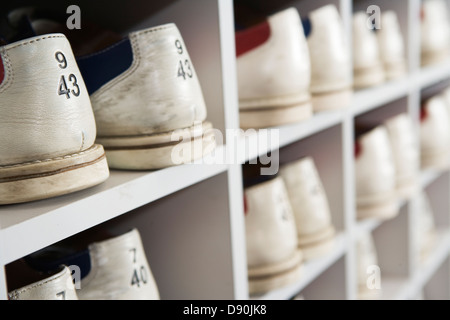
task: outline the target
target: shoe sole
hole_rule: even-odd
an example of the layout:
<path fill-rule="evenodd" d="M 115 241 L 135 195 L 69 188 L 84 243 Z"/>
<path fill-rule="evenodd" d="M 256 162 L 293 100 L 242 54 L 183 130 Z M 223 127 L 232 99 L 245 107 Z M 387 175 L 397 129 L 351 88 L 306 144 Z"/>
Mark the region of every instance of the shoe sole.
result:
<path fill-rule="evenodd" d="M 441 150 L 433 151 L 429 150 L 431 151 L 423 151 L 421 157 L 421 167 L 424 169 L 430 169 L 445 170 L 449 168 L 450 164 L 450 154 L 448 150 Z"/>
<path fill-rule="evenodd" d="M 425 52 L 421 54 L 421 66 L 425 66 L 437 64 L 447 60 L 449 57 L 449 51 L 447 50 L 441 50 L 443 51 L 429 52 Z"/>
<path fill-rule="evenodd" d="M 337 110 L 347 108 L 351 105 L 353 94 L 353 89 L 346 89 L 344 90 L 335 91 L 329 92 L 317 93 L 313 93 L 312 97 L 313 111 L 315 112 L 319 112 L 331 110 Z"/>
<path fill-rule="evenodd" d="M 102 144 L 105 148 L 109 167 L 113 169 L 136 170 L 155 170 L 188 163 L 199 159 L 209 154 L 215 149 L 216 145 L 215 135 L 211 123 L 205 121 L 204 123 L 187 128 L 156 135 L 145 135 L 129 137 L 114 137 L 110 138 L 102 137 L 97 138 L 97 142 Z"/>
<path fill-rule="evenodd" d="M 89 149 L 79 153 L 51 159 L 21 164 L 0 167 L 0 204 L 12 204 L 39 200 L 58 196 L 70 193 L 91 187 L 104 182 L 109 176 L 109 170 L 103 146 L 96 144 Z"/>
<path fill-rule="evenodd" d="M 384 70 L 381 64 L 379 64 L 372 67 L 362 69 L 356 69 L 354 73 L 354 86 L 357 90 L 366 88 L 382 84 L 386 80 Z"/>
<path fill-rule="evenodd" d="M 280 288 L 296 282 L 303 276 L 303 266 L 302 253 L 300 250 L 296 250 L 293 255 L 283 262 L 267 266 L 248 269 L 249 285 L 249 291 L 250 295 L 254 295 L 266 293 L 266 292 Z"/>
<path fill-rule="evenodd" d="M 402 62 L 385 64 L 384 69 L 385 67 L 385 71 L 386 79 L 387 81 L 398 79 L 406 75 L 406 64 L 404 61 L 400 61 Z"/>
<path fill-rule="evenodd" d="M 397 188 L 397 194 L 400 198 L 407 199 L 414 195 L 417 190 L 418 186 L 417 178 L 413 177 L 408 178 L 400 180 L 397 181 L 397 185 L 396 190 Z"/>
<path fill-rule="evenodd" d="M 240 127 L 243 129 L 258 129 L 274 127 L 291 124 L 298 123 L 311 118 L 313 114 L 311 102 L 305 102 L 299 105 L 268 108 L 264 108 L 247 110 L 240 110 Z"/>
<path fill-rule="evenodd" d="M 398 201 L 395 196 L 391 198 L 393 199 L 388 199 L 384 202 L 380 203 L 375 203 L 371 205 L 361 206 L 357 206 L 357 220 L 361 220 L 369 218 L 373 218 L 383 220 L 388 220 L 393 218 L 399 214 L 399 208 Z"/>
<path fill-rule="evenodd" d="M 316 259 L 324 256 L 328 254 L 334 248 L 335 244 L 335 230 L 333 226 L 329 226 L 318 232 L 311 235 L 299 236 L 298 240 L 299 248 L 302 252 L 305 261 L 310 260 Z"/>

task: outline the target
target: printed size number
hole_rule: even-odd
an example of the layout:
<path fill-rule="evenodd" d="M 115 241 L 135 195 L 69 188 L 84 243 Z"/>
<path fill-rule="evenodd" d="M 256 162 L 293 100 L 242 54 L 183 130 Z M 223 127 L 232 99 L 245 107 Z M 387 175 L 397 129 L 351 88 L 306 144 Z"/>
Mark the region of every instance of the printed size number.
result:
<path fill-rule="evenodd" d="M 133 271 L 131 281 L 131 286 L 132 286 L 136 285 L 137 287 L 141 287 L 141 282 L 144 286 L 147 283 L 148 279 L 147 271 L 145 267 L 146 266 L 140 265 L 142 266 L 133 269 Z M 136 248 L 129 249 L 132 254 L 133 258 L 133 264 L 137 264 L 136 255 L 137 255 Z"/>
<path fill-rule="evenodd" d="M 67 77 L 67 81 L 65 75 L 61 75 L 58 86 L 58 95 L 65 95 L 67 99 L 70 99 L 72 95 L 76 97 L 80 96 L 80 88 L 78 84 L 76 76 L 74 74 L 71 74 Z M 67 60 L 64 54 L 60 51 L 55 53 L 55 58 L 58 63 L 59 68 L 63 69 L 67 69 L 68 64 Z"/>
<path fill-rule="evenodd" d="M 191 78 L 193 77 L 193 73 L 189 59 L 180 59 L 178 63 L 178 66 L 177 77 L 182 77 L 185 81 L 186 79 L 187 78 Z M 175 42 L 175 46 L 179 55 L 181 55 L 184 53 L 184 49 L 180 40 L 177 39 Z"/>
<path fill-rule="evenodd" d="M 60 300 L 66 300 L 66 295 L 65 291 L 61 291 L 61 292 L 56 293 L 56 297 Z"/>

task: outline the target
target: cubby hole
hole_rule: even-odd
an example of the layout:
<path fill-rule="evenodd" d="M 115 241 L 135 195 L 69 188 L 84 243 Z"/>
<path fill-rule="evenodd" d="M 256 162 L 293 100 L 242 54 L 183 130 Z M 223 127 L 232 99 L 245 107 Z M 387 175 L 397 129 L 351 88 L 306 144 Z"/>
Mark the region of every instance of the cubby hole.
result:
<path fill-rule="evenodd" d="M 399 214 L 393 219 L 385 221 L 373 230 L 372 234 L 377 254 L 381 275 L 381 283 L 382 299 L 395 299 L 402 289 L 408 278 L 412 274 L 411 257 L 409 246 L 409 232 L 408 227 L 410 218 L 408 212 L 409 206 L 405 205 L 400 208 Z"/>
<path fill-rule="evenodd" d="M 298 300 L 345 300 L 347 291 L 346 286 L 346 256 L 344 255 L 321 274 L 319 276 L 291 299 Z"/>
<path fill-rule="evenodd" d="M 224 173 L 189 187 L 86 230 L 64 240 L 69 241 L 87 236 L 98 235 L 105 233 L 111 236 L 118 236 L 136 227 L 140 233 L 148 261 L 159 290 L 161 299 L 165 300 L 180 299 L 234 299 L 230 231 L 230 222 L 227 192 L 227 175 Z M 22 265 L 20 259 L 6 266 L 8 282 L 15 283 L 19 280 L 22 285 L 31 283 L 29 278 L 32 274 L 27 274 L 26 269 L 17 267 Z M 244 242 L 241 250 L 245 250 Z"/>

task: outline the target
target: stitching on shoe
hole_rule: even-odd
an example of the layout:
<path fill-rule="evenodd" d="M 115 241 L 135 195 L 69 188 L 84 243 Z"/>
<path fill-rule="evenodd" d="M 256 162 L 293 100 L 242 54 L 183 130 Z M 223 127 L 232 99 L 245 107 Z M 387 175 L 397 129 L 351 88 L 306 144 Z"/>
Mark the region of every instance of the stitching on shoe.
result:
<path fill-rule="evenodd" d="M 92 147 L 84 151 L 82 151 L 78 153 L 71 154 L 69 155 L 52 158 L 50 158 L 42 160 L 36 160 L 34 161 L 17 164 L 2 166 L 0 166 L 0 169 L 5 169 L 17 167 L 34 164 L 37 164 L 51 161 L 69 159 L 78 156 L 86 154 L 89 151 L 96 147 Z"/>
<path fill-rule="evenodd" d="M 163 30 L 175 28 L 173 24 L 168 24 L 166 25 L 149 29 L 140 31 L 135 33 L 136 34 L 141 35 L 154 32 L 158 32 Z"/>
<path fill-rule="evenodd" d="M 26 42 L 20 43 L 14 46 L 10 47 L 6 46 L 7 48 L 7 50 L 13 49 L 18 47 L 23 46 L 37 42 L 43 40 L 51 39 L 56 38 L 65 38 L 65 36 L 61 35 L 55 35 L 53 36 L 46 36 L 39 38 L 31 40 Z"/>
<path fill-rule="evenodd" d="M 19 295 L 23 293 L 42 286 L 50 282 L 52 282 L 59 279 L 64 277 L 66 274 L 65 272 L 61 272 L 61 274 L 59 275 L 55 275 L 49 279 L 47 279 L 31 285 L 29 287 L 22 289 L 15 290 L 13 294 L 10 294 L 10 297 L 13 298 L 18 298 Z"/>

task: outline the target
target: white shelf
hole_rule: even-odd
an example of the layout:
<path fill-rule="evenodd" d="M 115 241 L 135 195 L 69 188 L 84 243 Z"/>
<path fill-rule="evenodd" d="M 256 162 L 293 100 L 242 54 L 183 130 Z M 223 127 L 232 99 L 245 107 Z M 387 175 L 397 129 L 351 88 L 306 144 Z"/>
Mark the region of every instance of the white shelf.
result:
<path fill-rule="evenodd" d="M 237 150 L 242 150 L 238 156 L 238 163 L 242 164 L 263 155 L 265 155 L 269 152 L 277 150 L 294 142 L 301 140 L 314 134 L 318 133 L 342 123 L 344 111 L 341 110 L 337 111 L 327 111 L 314 114 L 311 118 L 299 123 L 284 126 L 258 130 L 245 130 L 239 137 Z M 248 146 L 258 146 L 258 148 L 251 148 Z"/>
<path fill-rule="evenodd" d="M 421 89 L 428 87 L 437 83 L 444 80 L 450 79 L 450 59 L 441 63 L 433 65 L 423 67 L 418 73 L 414 75 L 415 79 L 419 85 Z"/>
<path fill-rule="evenodd" d="M 347 32 L 351 32 L 352 6 L 357 4 L 380 5 L 383 9 L 392 8 L 398 12 L 405 35 L 411 73 L 400 79 L 355 92 L 351 104 L 347 109 L 316 113 L 309 119 L 300 123 L 256 131 L 234 131 L 232 136 L 226 137 L 226 146 L 220 146 L 209 156 L 194 163 L 151 172 L 112 171 L 109 179 L 99 186 L 60 197 L 29 203 L 0 207 L 0 263 L 2 267 L 15 260 L 58 241 L 122 215 L 127 225 L 138 221 L 126 214 L 130 211 L 142 207 L 143 212 L 152 211 L 153 226 L 162 223 L 175 229 L 188 227 L 188 234 L 199 230 L 195 222 L 207 217 L 216 228 L 213 233 L 221 247 L 219 264 L 222 268 L 216 284 L 203 283 L 202 289 L 192 280 L 186 280 L 181 291 L 188 297 L 226 296 L 231 299 L 274 300 L 291 299 L 304 291 L 315 297 L 329 279 L 336 281 L 336 292 L 330 294 L 353 299 L 356 295 L 356 255 L 354 241 L 362 232 L 372 232 L 382 225 L 384 233 L 398 232 L 411 241 L 414 206 L 406 206 L 402 212 L 404 220 L 396 220 L 392 225 L 375 219 L 354 221 L 354 171 L 353 154 L 354 120 L 363 115 L 385 117 L 388 113 L 407 112 L 416 119 L 419 114 L 420 91 L 450 79 L 450 59 L 439 64 L 421 68 L 417 65 L 420 56 L 417 19 L 421 0 L 396 1 L 380 0 L 331 0 L 327 1 L 297 0 L 292 3 L 304 14 L 322 4 L 335 3 L 342 12 Z M 342 232 L 338 234 L 335 249 L 325 257 L 305 263 L 303 277 L 296 283 L 257 297 L 248 297 L 245 248 L 245 229 L 242 199 L 242 174 L 240 165 L 293 144 L 293 148 L 286 148 L 288 157 L 310 152 L 320 160 L 321 171 L 331 191 L 330 198 L 339 208 L 333 217 Z M 138 21 L 140 28 L 168 22 L 176 22 L 188 47 L 203 87 L 210 120 L 222 130 L 239 128 L 232 0 L 176 0 L 156 12 L 149 11 L 148 21 Z M 381 275 L 383 299 L 414 299 L 450 255 L 450 231 L 442 231 L 436 246 L 424 264 L 414 267 L 415 272 L 408 277 Z M 216 269 L 203 266 L 202 253 L 212 249 L 208 239 L 193 240 L 188 237 L 183 238 L 187 247 L 194 247 L 199 256 L 183 265 L 177 266 L 179 254 L 174 255 L 171 271 L 176 275 L 165 273 L 160 281 L 168 283 L 177 277 L 186 279 L 185 274 L 191 272 L 201 282 L 203 274 Z M 441 178 L 446 171 L 423 170 L 420 175 L 420 188 L 426 188 L 438 180 L 439 194 L 434 197 L 449 199 L 450 183 Z M 187 208 L 183 221 L 195 221 L 188 226 L 168 221 L 164 213 L 183 206 Z M 164 263 L 166 248 L 147 240 L 144 246 L 159 253 L 156 269 L 166 270 Z M 214 190 L 212 198 L 200 202 L 198 191 Z M 6 277 L 0 275 L 0 299 L 5 299 Z M 404 247 L 410 264 L 414 244 L 406 243 Z M 391 247 L 383 247 L 385 257 L 394 254 Z M 311 137 L 317 135 L 319 142 L 331 142 L 326 148 Z M 167 200 L 162 199 L 184 189 L 189 189 Z M 450 212 L 446 219 L 444 211 L 439 217 L 450 224 Z M 158 201 L 153 209 L 142 206 Z M 271 1 L 257 1 L 262 7 Z M 146 215 L 141 215 L 140 222 L 148 220 Z M 404 274 L 394 268 L 393 274 Z M 408 204 L 408 200 L 400 202 L 401 206 Z M 160 233 L 168 232 L 161 227 Z"/>
<path fill-rule="evenodd" d="M 384 84 L 366 89 L 360 90 L 355 92 L 351 110 L 353 116 L 357 116 L 364 113 L 372 110 L 401 98 L 405 97 L 409 92 L 410 82 L 408 77 L 404 77 L 394 81 L 384 83 Z"/>
<path fill-rule="evenodd" d="M 336 238 L 335 249 L 327 255 L 321 258 L 305 262 L 301 280 L 294 284 L 275 290 L 269 292 L 265 294 L 252 297 L 251 298 L 255 300 L 286 300 L 291 299 L 332 265 L 345 254 L 347 246 L 347 239 L 343 233 L 341 233 Z"/>
<path fill-rule="evenodd" d="M 202 160 L 213 164 L 202 164 L 200 160 L 195 163 L 172 167 L 151 172 L 141 172 L 112 170 L 109 179 L 102 184 L 89 189 L 58 197 L 39 201 L 0 207 L 0 243 L 1 261 L 5 264 L 69 236 L 130 211 L 136 208 L 159 199 L 187 187 L 227 171 L 228 165 L 220 163 L 225 146 L 218 146 L 214 156 L 210 156 Z"/>
<path fill-rule="evenodd" d="M 441 170 L 430 169 L 426 169 L 421 171 L 421 184 L 422 188 L 425 188 L 431 184 L 439 178 L 445 171 Z"/>

